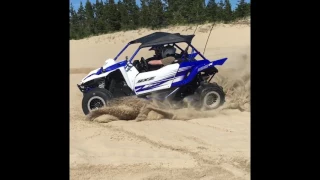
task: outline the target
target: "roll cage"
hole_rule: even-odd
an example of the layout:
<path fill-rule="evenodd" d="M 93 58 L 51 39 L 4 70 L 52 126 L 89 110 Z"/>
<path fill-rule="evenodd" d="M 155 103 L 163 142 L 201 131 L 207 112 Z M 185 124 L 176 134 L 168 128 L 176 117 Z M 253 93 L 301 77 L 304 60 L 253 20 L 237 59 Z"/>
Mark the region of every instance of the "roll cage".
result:
<path fill-rule="evenodd" d="M 208 60 L 191 44 L 192 38 L 193 40 L 194 35 L 181 35 L 178 33 L 173 34 L 169 33 L 161 32 L 156 32 L 129 42 L 116 56 L 114 59 L 116 61 L 121 54 L 131 45 L 134 44 L 141 43 L 141 44 L 130 58 L 131 59 L 127 59 L 129 63 L 132 63 L 132 61 L 140 50 L 143 48 L 152 47 L 150 46 L 158 45 L 173 44 L 173 46 L 179 49 L 183 53 L 181 57 L 182 60 L 193 60 L 198 54 L 202 59 L 203 60 Z M 187 43 L 187 46 L 185 50 L 184 50 L 176 44 L 179 43 Z M 192 52 L 188 55 L 188 50 L 190 46 L 192 48 Z"/>

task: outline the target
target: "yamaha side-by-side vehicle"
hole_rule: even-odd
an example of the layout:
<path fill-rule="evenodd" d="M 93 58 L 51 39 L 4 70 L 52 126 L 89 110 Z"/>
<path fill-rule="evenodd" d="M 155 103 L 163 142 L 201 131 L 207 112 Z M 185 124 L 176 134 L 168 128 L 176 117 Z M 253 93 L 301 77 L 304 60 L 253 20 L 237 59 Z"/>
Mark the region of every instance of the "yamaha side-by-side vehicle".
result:
<path fill-rule="evenodd" d="M 170 102 L 170 104 L 176 107 L 181 107 L 185 105 L 186 99 L 190 100 L 192 106 L 209 110 L 217 108 L 223 104 L 225 100 L 225 94 L 222 87 L 215 83 L 210 83 L 211 79 L 218 71 L 215 66 L 224 64 L 227 58 L 211 61 L 205 58 L 197 49 L 192 46 L 191 42 L 195 35 L 184 35 L 161 32 L 156 32 L 140 38 L 139 38 L 128 43 L 119 53 L 114 59 L 107 59 L 102 67 L 95 69 L 85 76 L 77 86 L 83 94 L 82 105 L 83 112 L 87 115 L 91 111 L 107 104 L 110 99 L 126 96 L 136 96 L 142 98 L 153 99 Z M 174 54 L 176 61 L 171 64 L 164 66 L 152 66 L 148 64 L 148 61 L 141 57 L 140 61 L 134 59 L 140 49 L 158 45 L 168 45 L 178 49 L 182 52 Z M 141 44 L 131 57 L 116 63 L 117 58 L 126 50 L 129 45 L 139 43 Z M 187 43 L 187 49 L 182 49 L 176 43 Z M 195 60 L 195 56 L 200 56 L 202 60 Z M 188 48 L 192 47 L 192 51 L 189 55 Z"/>

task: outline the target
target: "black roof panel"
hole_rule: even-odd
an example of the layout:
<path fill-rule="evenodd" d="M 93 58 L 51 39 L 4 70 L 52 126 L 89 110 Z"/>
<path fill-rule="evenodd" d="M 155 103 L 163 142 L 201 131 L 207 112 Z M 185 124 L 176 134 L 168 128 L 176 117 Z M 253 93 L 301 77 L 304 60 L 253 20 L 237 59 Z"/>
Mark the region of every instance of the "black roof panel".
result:
<path fill-rule="evenodd" d="M 130 42 L 131 44 L 140 43 L 141 43 L 140 48 L 153 46 L 154 45 L 158 45 L 174 43 L 185 42 L 189 44 L 190 44 L 192 40 L 195 35 L 181 35 L 178 33 L 173 34 L 164 32 L 156 32 L 140 38 L 139 38 Z"/>

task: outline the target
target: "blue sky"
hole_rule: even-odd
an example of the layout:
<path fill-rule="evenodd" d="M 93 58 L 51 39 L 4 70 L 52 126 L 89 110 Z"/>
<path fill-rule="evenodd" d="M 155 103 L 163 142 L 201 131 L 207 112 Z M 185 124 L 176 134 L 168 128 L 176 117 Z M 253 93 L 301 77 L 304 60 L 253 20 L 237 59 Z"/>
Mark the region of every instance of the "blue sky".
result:
<path fill-rule="evenodd" d="M 86 0 L 70 0 L 70 1 L 73 5 L 76 10 L 78 9 L 80 5 L 80 1 L 82 1 L 83 5 L 85 5 L 83 4 L 87 1 Z M 232 7 L 233 10 L 235 8 L 238 1 L 239 0 L 230 0 Z M 140 7 L 140 0 L 136 0 L 137 3 Z M 89 0 L 94 3 L 97 1 L 95 0 Z M 252 0 L 246 0 L 246 2 L 250 2 Z M 216 2 L 218 2 L 221 0 L 216 0 Z M 206 4 L 208 1 L 209 0 L 206 0 Z M 118 0 L 115 0 L 116 3 Z M 104 1 L 106 0 L 102 0 Z"/>

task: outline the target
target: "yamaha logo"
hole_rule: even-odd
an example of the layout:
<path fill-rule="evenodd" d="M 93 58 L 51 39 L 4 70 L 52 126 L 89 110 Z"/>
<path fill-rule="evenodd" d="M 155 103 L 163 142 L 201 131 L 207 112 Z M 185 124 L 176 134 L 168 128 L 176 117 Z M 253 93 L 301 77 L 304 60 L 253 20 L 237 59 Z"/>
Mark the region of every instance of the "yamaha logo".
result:
<path fill-rule="evenodd" d="M 156 77 L 151 77 L 149 78 L 137 80 L 139 81 L 136 83 L 139 83 L 149 81 L 154 79 Z"/>

